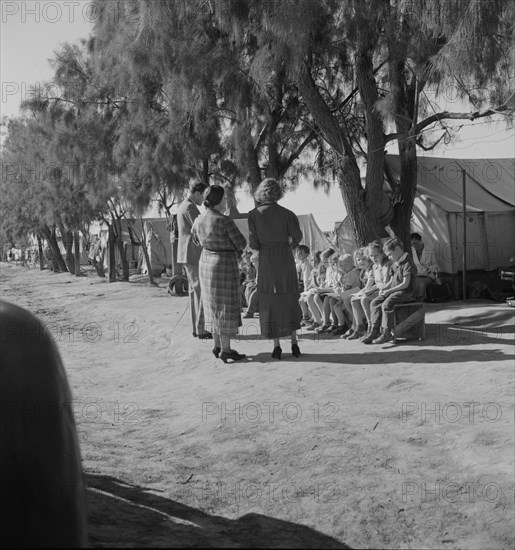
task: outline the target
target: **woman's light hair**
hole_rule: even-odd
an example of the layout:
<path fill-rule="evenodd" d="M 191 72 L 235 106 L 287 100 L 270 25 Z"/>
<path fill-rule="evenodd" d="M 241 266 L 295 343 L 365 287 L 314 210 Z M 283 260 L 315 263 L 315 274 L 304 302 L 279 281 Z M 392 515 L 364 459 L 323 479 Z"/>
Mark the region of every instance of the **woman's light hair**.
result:
<path fill-rule="evenodd" d="M 272 178 L 265 178 L 260 184 L 254 194 L 255 201 L 259 204 L 279 201 L 284 195 L 284 191 L 282 187 L 276 179 Z"/>

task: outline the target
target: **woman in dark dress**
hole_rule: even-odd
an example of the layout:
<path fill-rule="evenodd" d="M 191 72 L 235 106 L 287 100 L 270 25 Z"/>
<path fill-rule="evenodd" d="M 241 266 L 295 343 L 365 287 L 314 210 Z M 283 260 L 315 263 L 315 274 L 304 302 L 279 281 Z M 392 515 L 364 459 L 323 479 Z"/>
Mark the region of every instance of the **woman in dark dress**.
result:
<path fill-rule="evenodd" d="M 193 240 L 203 249 L 199 264 L 199 279 L 206 327 L 210 327 L 214 340 L 213 354 L 225 362 L 229 359 L 236 362 L 246 356 L 230 348 L 230 338 L 236 336 L 241 325 L 240 279 L 237 253 L 242 251 L 246 245 L 246 241 L 232 219 L 222 213 L 225 208 L 224 193 L 223 187 L 214 185 L 207 188 L 204 194 L 204 204 L 206 211 L 196 218 L 191 230 Z"/>
<path fill-rule="evenodd" d="M 291 336 L 292 354 L 297 358 L 300 354 L 296 332 L 300 327 L 302 314 L 299 302 L 300 294 L 293 250 L 302 240 L 302 234 L 297 216 L 291 211 L 277 204 L 284 194 L 280 185 L 274 178 L 266 178 L 255 192 L 255 199 L 258 206 L 249 213 L 249 244 L 252 249 L 259 251 L 258 278 L 258 294 L 261 335 L 274 340 L 273 358 L 281 359 L 280 337 Z"/>

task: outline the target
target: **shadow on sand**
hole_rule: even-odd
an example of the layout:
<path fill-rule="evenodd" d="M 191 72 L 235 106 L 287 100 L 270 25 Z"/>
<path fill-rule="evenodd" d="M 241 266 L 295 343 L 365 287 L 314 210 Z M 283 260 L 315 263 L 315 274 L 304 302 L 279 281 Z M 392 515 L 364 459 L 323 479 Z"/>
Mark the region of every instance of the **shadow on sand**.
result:
<path fill-rule="evenodd" d="M 330 537 L 305 526 L 256 514 L 247 514 L 235 520 L 214 516 L 147 491 L 141 487 L 127 484 L 112 477 L 85 473 L 89 522 L 89 542 L 92 547 L 119 547 L 236 548 L 250 547 L 257 548 L 319 548 L 346 549 L 350 547 Z"/>

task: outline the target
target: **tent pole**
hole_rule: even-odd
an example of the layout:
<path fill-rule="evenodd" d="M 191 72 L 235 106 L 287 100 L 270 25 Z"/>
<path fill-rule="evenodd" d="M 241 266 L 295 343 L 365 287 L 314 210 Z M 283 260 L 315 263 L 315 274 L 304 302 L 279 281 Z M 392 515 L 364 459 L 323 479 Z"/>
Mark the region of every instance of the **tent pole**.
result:
<path fill-rule="evenodd" d="M 466 269 L 466 246 L 467 242 L 466 229 L 466 173 L 464 169 L 462 169 L 462 183 L 463 205 L 463 241 L 462 268 L 463 272 L 462 273 L 463 295 L 463 301 L 466 301 L 466 286 L 467 282 Z"/>

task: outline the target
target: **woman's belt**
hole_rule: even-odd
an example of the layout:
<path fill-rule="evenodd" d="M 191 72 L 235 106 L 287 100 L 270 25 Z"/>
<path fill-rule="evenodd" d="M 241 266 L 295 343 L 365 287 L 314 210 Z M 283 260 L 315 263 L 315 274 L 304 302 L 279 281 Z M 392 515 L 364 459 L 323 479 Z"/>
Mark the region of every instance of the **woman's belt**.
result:
<path fill-rule="evenodd" d="M 235 253 L 237 251 L 234 249 L 218 249 L 218 250 L 206 248 L 204 246 L 204 250 L 215 253 L 227 253 L 231 252 Z"/>

